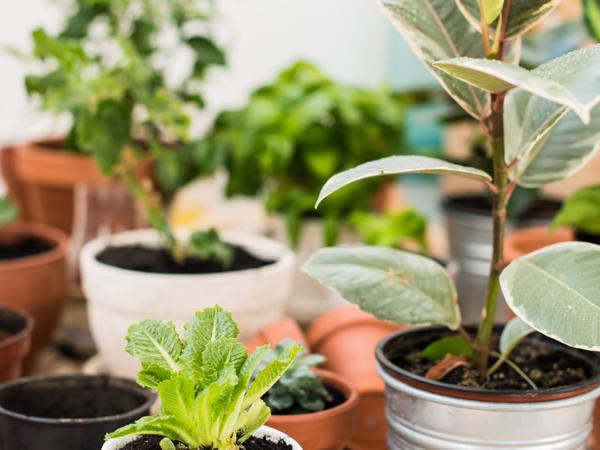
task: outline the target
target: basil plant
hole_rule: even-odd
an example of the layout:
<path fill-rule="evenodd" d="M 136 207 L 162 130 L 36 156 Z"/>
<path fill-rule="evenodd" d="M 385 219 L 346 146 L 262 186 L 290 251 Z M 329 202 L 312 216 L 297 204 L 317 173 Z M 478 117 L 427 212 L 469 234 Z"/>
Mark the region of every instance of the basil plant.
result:
<path fill-rule="evenodd" d="M 393 156 L 366 163 L 333 176 L 322 188 L 317 204 L 349 184 L 374 177 L 411 173 L 444 174 L 477 180 L 486 188 L 493 200 L 493 252 L 487 294 L 482 300 L 482 317 L 476 337 L 468 338 L 474 351 L 471 361 L 483 377 L 487 376 L 496 306 L 500 290 L 519 319 L 505 332 L 504 349 L 510 352 L 512 340 L 524 335 L 523 328 L 529 327 L 573 347 L 600 351 L 600 246 L 574 242 L 555 245 L 525 256 L 505 267 L 503 248 L 507 204 L 517 187 L 537 188 L 566 178 L 577 171 L 598 152 L 600 140 L 600 46 L 596 45 L 566 54 L 531 70 L 518 66 L 521 37 L 552 11 L 560 1 L 554 0 L 511 1 L 498 0 L 379 0 L 386 15 L 442 86 L 463 109 L 480 123 L 493 157 L 493 175 L 477 169 L 423 156 Z M 366 247 L 328 248 L 317 252 L 305 266 L 305 271 L 363 309 L 379 318 L 407 325 L 441 324 L 468 336 L 462 326 L 455 287 L 448 273 L 437 263 L 424 257 L 388 248 Z"/>
<path fill-rule="evenodd" d="M 137 378 L 138 384 L 158 392 L 162 408 L 157 416 L 142 418 L 107 435 L 107 439 L 135 435 L 162 435 L 161 449 L 184 448 L 188 450 L 207 448 L 218 450 L 238 450 L 270 417 L 270 410 L 262 398 L 293 363 L 303 347 L 291 346 L 255 373 L 269 352 L 268 346 L 259 347 L 249 356 L 245 346 L 237 340 L 240 331 L 229 313 L 217 306 L 200 311 L 186 326 L 183 340 L 178 334 L 173 323 L 153 320 L 146 320 L 130 326 L 127 338 L 127 351 L 142 362 L 142 369 Z"/>

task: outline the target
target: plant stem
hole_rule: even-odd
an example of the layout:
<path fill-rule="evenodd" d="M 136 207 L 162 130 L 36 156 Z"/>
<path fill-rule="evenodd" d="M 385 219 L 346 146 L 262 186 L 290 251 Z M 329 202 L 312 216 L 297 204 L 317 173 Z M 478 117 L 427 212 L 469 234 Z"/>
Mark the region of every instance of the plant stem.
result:
<path fill-rule="evenodd" d="M 503 268 L 504 258 L 503 251 L 507 204 L 510 196 L 507 187 L 509 183 L 508 170 L 504 160 L 503 95 L 499 94 L 492 97 L 493 111 L 489 121 L 489 137 L 491 142 L 494 171 L 494 184 L 498 191 L 492 194 L 493 242 L 493 251 L 486 296 L 477 338 L 477 348 L 475 358 L 475 364 L 483 378 L 486 375 L 493 331 L 497 302 L 500 290 L 499 278 Z"/>

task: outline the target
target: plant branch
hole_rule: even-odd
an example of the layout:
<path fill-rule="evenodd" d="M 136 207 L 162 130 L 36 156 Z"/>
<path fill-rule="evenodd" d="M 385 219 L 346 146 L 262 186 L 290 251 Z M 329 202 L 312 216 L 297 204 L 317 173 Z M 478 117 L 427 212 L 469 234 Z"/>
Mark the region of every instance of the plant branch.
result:
<path fill-rule="evenodd" d="M 497 352 L 491 352 L 492 356 L 494 356 L 498 358 L 496 362 L 488 372 L 488 376 L 490 375 L 502 365 L 502 363 L 505 363 L 512 369 L 535 390 L 539 390 L 537 386 L 525 372 L 515 363 L 507 357 Z"/>

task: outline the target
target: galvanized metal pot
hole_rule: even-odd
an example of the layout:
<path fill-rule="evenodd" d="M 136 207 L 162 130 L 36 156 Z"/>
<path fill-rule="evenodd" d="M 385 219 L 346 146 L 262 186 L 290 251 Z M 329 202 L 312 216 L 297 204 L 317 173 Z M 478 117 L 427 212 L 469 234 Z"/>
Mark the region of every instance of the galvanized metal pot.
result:
<path fill-rule="evenodd" d="M 386 384 L 388 432 L 388 446 L 390 450 L 518 450 L 586 450 L 591 430 L 594 401 L 600 394 L 600 357 L 594 353 L 587 353 L 567 348 L 560 344 L 548 341 L 548 345 L 559 346 L 577 357 L 588 369 L 592 376 L 585 382 L 566 387 L 533 391 L 499 391 L 465 388 L 427 379 L 405 371 L 391 362 L 397 352 L 415 349 L 414 344 L 425 336 L 443 332 L 444 328 L 431 327 L 400 332 L 382 341 L 376 352 L 379 372 Z"/>

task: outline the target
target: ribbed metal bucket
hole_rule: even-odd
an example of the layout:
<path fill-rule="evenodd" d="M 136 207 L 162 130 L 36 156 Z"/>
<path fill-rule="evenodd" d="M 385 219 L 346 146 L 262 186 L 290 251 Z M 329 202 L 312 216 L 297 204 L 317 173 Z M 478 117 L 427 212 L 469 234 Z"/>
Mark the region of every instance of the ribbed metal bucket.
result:
<path fill-rule="evenodd" d="M 396 339 L 396 335 L 382 342 L 377 351 L 379 373 L 386 383 L 388 434 L 388 449 L 396 450 L 586 450 L 592 426 L 592 418 L 595 400 L 600 394 L 597 377 L 585 383 L 565 389 L 546 390 L 536 394 L 530 391 L 526 394 L 503 394 L 495 391 L 473 390 L 452 386 L 413 375 L 394 366 L 384 354 L 384 347 L 391 339 Z"/>

